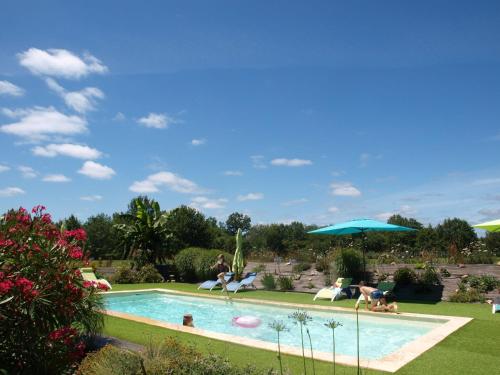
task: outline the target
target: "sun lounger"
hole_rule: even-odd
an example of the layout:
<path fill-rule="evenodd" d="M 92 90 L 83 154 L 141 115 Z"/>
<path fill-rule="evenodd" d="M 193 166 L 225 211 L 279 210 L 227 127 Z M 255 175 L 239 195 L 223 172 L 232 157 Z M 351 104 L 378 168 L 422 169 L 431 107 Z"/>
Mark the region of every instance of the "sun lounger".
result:
<path fill-rule="evenodd" d="M 353 297 L 351 291 L 349 287 L 352 281 L 352 278 L 338 278 L 335 284 L 337 286 L 333 287 L 324 288 L 317 292 L 317 293 L 313 299 L 314 301 L 317 299 L 330 299 L 333 303 L 333 301 L 338 299 L 345 294 L 349 298 Z"/>
<path fill-rule="evenodd" d="M 216 280 L 208 280 L 202 283 L 198 288 L 199 289 L 206 289 L 211 291 L 213 289 L 218 286 L 221 286 L 222 282 L 218 279 Z M 228 284 L 233 277 L 235 273 L 229 272 L 227 273 L 226 273 L 224 278 L 227 284 Z"/>
<path fill-rule="evenodd" d="M 492 313 L 494 314 L 498 312 L 500 312 L 500 297 L 495 297 L 492 304 Z"/>
<path fill-rule="evenodd" d="M 227 291 L 233 292 L 235 293 L 241 288 L 245 288 L 249 286 L 251 286 L 254 288 L 256 288 L 253 283 L 256 279 L 257 273 L 253 272 L 246 274 L 246 276 L 242 280 L 238 282 L 234 281 L 227 284 Z"/>
<path fill-rule="evenodd" d="M 86 268 L 80 268 L 80 270 L 83 280 L 88 281 L 97 286 L 98 283 L 106 285 L 109 289 L 113 289 L 110 283 L 105 279 L 97 279 L 93 271 L 94 270 L 90 267 Z"/>

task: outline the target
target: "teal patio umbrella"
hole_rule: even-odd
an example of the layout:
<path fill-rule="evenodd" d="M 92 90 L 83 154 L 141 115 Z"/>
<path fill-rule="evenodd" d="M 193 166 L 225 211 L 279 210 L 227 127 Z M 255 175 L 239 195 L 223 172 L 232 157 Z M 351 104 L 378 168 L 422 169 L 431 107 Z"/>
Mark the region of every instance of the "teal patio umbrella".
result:
<path fill-rule="evenodd" d="M 363 274 L 366 279 L 365 245 L 365 233 L 370 232 L 394 232 L 415 231 L 415 229 L 386 223 L 370 219 L 353 219 L 355 220 L 348 221 L 330 226 L 314 230 L 307 232 L 311 234 L 338 235 L 361 234 L 362 236 L 363 244 L 362 248 L 363 254 Z"/>
<path fill-rule="evenodd" d="M 235 274 L 236 277 L 239 278 L 243 272 L 244 267 L 244 263 L 242 247 L 242 233 L 241 229 L 238 229 L 236 236 L 236 248 L 233 259 L 232 270 Z"/>

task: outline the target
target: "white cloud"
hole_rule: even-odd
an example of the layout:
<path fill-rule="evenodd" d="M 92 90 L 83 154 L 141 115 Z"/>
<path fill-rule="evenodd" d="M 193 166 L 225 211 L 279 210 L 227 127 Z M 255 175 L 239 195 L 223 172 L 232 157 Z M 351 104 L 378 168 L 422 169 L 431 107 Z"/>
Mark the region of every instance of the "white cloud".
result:
<path fill-rule="evenodd" d="M 202 193 L 203 191 L 196 183 L 171 172 L 166 171 L 162 171 L 148 176 L 145 180 L 139 181 L 135 181 L 128 189 L 137 193 L 152 193 L 160 191 L 160 187 L 164 186 L 173 191 L 188 194 L 193 194 Z"/>
<path fill-rule="evenodd" d="M 146 116 L 138 119 L 137 122 L 142 125 L 146 127 L 160 129 L 166 128 L 172 124 L 177 123 L 177 120 L 171 117 L 166 114 L 150 113 Z"/>
<path fill-rule="evenodd" d="M 204 144 L 206 143 L 206 139 L 194 139 L 191 141 L 191 145 L 195 146 L 199 146 Z"/>
<path fill-rule="evenodd" d="M 66 176 L 62 174 L 49 174 L 42 178 L 42 181 L 47 182 L 51 182 L 60 183 L 69 182 L 72 180 Z"/>
<path fill-rule="evenodd" d="M 278 158 L 277 159 L 273 159 L 270 163 L 275 166 L 298 167 L 312 165 L 312 161 L 311 160 L 292 158 L 294 159 Z"/>
<path fill-rule="evenodd" d="M 62 144 L 50 144 L 46 146 L 37 146 L 32 149 L 32 153 L 37 156 L 47 157 L 66 156 L 80 159 L 91 160 L 96 159 L 102 156 L 102 153 L 96 149 L 90 147 L 85 145 L 72 144 L 68 143 Z"/>
<path fill-rule="evenodd" d="M 121 112 L 119 112 L 114 116 L 113 121 L 121 122 L 125 120 L 126 120 L 126 116 Z"/>
<path fill-rule="evenodd" d="M 78 172 L 79 173 L 91 178 L 103 180 L 113 178 L 111 177 L 117 173 L 113 169 L 107 166 L 91 161 L 86 161 Z"/>
<path fill-rule="evenodd" d="M 263 169 L 267 168 L 267 167 L 264 161 L 264 156 L 260 155 L 252 155 L 254 156 L 250 156 L 251 162 L 252 160 L 252 166 L 257 169 Z"/>
<path fill-rule="evenodd" d="M 338 207 L 334 206 L 332 206 L 328 208 L 328 212 L 331 213 L 337 213 L 339 211 Z"/>
<path fill-rule="evenodd" d="M 477 179 L 473 181 L 472 180 L 472 185 L 489 185 L 500 184 L 500 178 L 480 178 L 482 179 Z"/>
<path fill-rule="evenodd" d="M 499 216 L 500 216 L 500 208 L 496 208 L 498 209 L 482 209 L 478 211 L 479 213 L 480 214 L 486 217 L 491 218 L 495 218 Z"/>
<path fill-rule="evenodd" d="M 224 175 L 229 176 L 241 176 L 244 174 L 240 171 L 236 170 L 226 170 L 228 171 L 224 171 Z"/>
<path fill-rule="evenodd" d="M 90 195 L 88 196 L 84 196 L 80 197 L 80 200 L 87 201 L 99 201 L 103 199 L 104 198 L 100 195 Z"/>
<path fill-rule="evenodd" d="M 53 79 L 48 77 L 46 80 L 48 87 L 62 97 L 65 102 L 67 106 L 80 113 L 84 113 L 95 109 L 96 99 L 104 99 L 104 93 L 99 89 L 95 87 L 88 87 L 83 89 L 79 91 L 68 92 Z"/>
<path fill-rule="evenodd" d="M 394 215 L 394 212 L 382 212 L 384 213 L 380 213 L 375 216 L 378 220 L 386 222 L 390 217 Z"/>
<path fill-rule="evenodd" d="M 37 177 L 38 173 L 32 168 L 28 166 L 19 166 L 18 169 L 21 173 L 24 178 L 33 178 Z"/>
<path fill-rule="evenodd" d="M 56 110 L 52 107 L 35 107 L 33 108 L 18 110 L 3 110 L 3 113 L 15 118 L 20 119 L 16 122 L 0 126 L 0 131 L 4 133 L 11 134 L 23 138 L 28 141 L 35 142 L 50 139 L 51 136 L 69 136 L 83 133 L 87 131 L 87 123 L 85 119 L 76 115 L 68 116 Z"/>
<path fill-rule="evenodd" d="M 9 187 L 1 189 L 0 190 L 0 197 L 12 197 L 16 195 L 26 194 L 24 193 L 26 192 L 22 189 L 17 187 Z"/>
<path fill-rule="evenodd" d="M 18 97 L 23 96 L 25 91 L 23 89 L 8 81 L 2 80 L 0 80 L 0 95 L 8 95 Z"/>
<path fill-rule="evenodd" d="M 202 196 L 193 197 L 190 205 L 191 206 L 198 209 L 202 208 L 205 209 L 220 209 L 225 208 L 225 204 L 229 201 L 227 199 L 223 198 L 216 199 L 212 199 Z"/>
<path fill-rule="evenodd" d="M 0 173 L 8 171 L 11 169 L 10 167 L 2 164 L 0 164 Z"/>
<path fill-rule="evenodd" d="M 260 193 L 249 193 L 245 195 L 238 195 L 237 200 L 240 201 L 259 200 L 263 199 L 264 198 L 264 194 Z"/>
<path fill-rule="evenodd" d="M 53 49 L 43 50 L 35 48 L 31 48 L 18 54 L 17 56 L 21 65 L 28 69 L 32 73 L 36 75 L 41 75 L 68 78 L 69 79 L 78 79 L 92 73 L 97 73 L 101 74 L 107 72 L 108 68 L 98 59 L 90 54 L 86 53 L 80 57 L 69 51 L 64 49 Z"/>
<path fill-rule="evenodd" d="M 303 204 L 309 201 L 305 198 L 299 198 L 301 199 L 297 199 L 284 202 L 280 205 L 285 206 L 293 206 Z"/>
<path fill-rule="evenodd" d="M 373 155 L 369 153 L 362 153 L 359 158 L 361 167 L 365 167 L 368 165 L 370 161 L 375 159 L 378 160 L 382 158 L 382 155 L 378 154 L 379 155 Z"/>
<path fill-rule="evenodd" d="M 349 182 L 339 182 L 335 183 L 332 183 L 330 186 L 332 195 L 343 196 L 347 196 L 356 197 L 361 195 L 361 192 Z"/>

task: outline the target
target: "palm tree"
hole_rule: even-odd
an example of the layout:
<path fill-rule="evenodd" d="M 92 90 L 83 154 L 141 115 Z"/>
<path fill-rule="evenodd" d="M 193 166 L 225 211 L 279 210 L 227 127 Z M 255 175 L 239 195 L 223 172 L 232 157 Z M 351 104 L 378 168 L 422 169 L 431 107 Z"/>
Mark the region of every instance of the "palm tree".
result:
<path fill-rule="evenodd" d="M 124 258 L 134 258 L 139 269 L 146 264 L 150 263 L 154 264 L 165 260 L 169 252 L 168 241 L 171 236 L 168 232 L 166 222 L 168 215 L 160 210 L 158 202 L 151 200 L 146 200 L 137 198 L 132 201 L 134 208 L 131 212 L 119 216 L 126 222 L 114 225 L 118 230 L 122 232 L 123 236 L 122 240 L 125 246 Z"/>

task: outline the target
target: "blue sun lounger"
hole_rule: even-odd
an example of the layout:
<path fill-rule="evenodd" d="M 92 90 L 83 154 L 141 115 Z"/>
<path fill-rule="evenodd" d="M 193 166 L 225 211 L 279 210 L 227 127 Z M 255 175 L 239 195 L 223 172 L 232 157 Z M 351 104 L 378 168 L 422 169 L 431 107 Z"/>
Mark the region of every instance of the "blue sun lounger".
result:
<path fill-rule="evenodd" d="M 498 313 L 500 312 L 500 297 L 495 297 L 495 298 L 492 304 L 492 312 L 493 314 Z"/>
<path fill-rule="evenodd" d="M 245 278 L 244 278 L 239 282 L 233 281 L 228 284 L 227 285 L 227 291 L 236 293 L 240 288 L 245 288 L 249 286 L 256 288 L 253 283 L 256 278 L 257 274 L 256 272 L 251 272 L 246 274 Z"/>
<path fill-rule="evenodd" d="M 211 290 L 215 288 L 216 287 L 221 285 L 221 281 L 218 279 L 216 280 L 208 280 L 202 283 L 198 288 L 199 289 L 204 289 Z M 234 274 L 233 272 L 227 272 L 224 278 L 227 284 L 233 278 Z"/>

